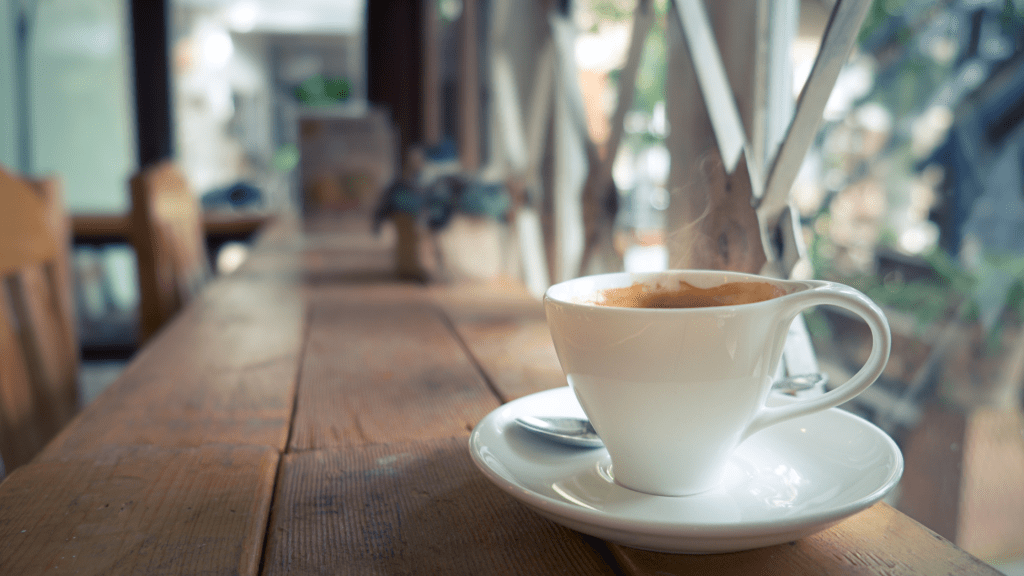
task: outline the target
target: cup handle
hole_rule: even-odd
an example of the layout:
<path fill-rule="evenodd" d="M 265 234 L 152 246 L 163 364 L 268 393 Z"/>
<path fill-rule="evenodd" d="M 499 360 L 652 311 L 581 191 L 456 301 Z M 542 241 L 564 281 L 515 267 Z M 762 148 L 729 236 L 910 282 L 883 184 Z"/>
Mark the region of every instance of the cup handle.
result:
<path fill-rule="evenodd" d="M 784 317 L 790 322 L 804 309 L 820 305 L 834 305 L 856 313 L 868 324 L 872 337 L 872 347 L 868 359 L 858 372 L 842 385 L 819 396 L 778 407 L 763 406 L 748 426 L 743 435 L 744 439 L 756 432 L 779 422 L 830 408 L 854 398 L 871 385 L 883 372 L 891 352 L 891 332 L 884 314 L 878 306 L 862 293 L 845 285 L 823 281 L 813 281 L 814 288 L 787 297 L 790 307 Z"/>

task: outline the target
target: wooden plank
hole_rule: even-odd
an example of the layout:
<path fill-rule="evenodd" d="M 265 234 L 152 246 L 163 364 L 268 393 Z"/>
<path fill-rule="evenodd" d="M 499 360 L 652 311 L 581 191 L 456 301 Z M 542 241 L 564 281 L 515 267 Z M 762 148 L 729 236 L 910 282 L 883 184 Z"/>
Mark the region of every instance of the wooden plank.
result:
<path fill-rule="evenodd" d="M 871 575 L 1000 574 L 995 569 L 961 550 L 934 532 L 882 502 L 825 531 L 794 542 L 740 553 L 708 555 L 674 555 L 649 552 L 612 545 L 612 550 L 627 574 L 764 574 L 809 575 L 832 574 Z"/>
<path fill-rule="evenodd" d="M 284 262 L 298 262 L 303 284 L 307 291 L 323 294 L 328 298 L 351 299 L 367 298 L 374 301 L 393 302 L 405 299 L 424 300 L 425 284 L 418 282 L 403 282 L 398 279 L 395 257 L 395 237 L 388 225 L 378 234 L 373 233 L 371 216 L 352 211 L 333 218 L 319 217 L 307 217 L 302 224 L 304 234 L 295 245 L 284 247 L 270 256 L 262 240 L 260 247 L 253 256 L 253 267 L 275 270 Z"/>
<path fill-rule="evenodd" d="M 359 251 L 332 253 L 318 249 L 314 254 L 305 254 L 302 259 L 302 279 L 305 292 L 311 300 L 327 303 L 389 305 L 417 303 L 424 305 L 433 305 L 441 309 L 446 318 L 466 320 L 491 320 L 499 318 L 543 318 L 543 311 L 538 300 L 518 281 L 501 277 L 489 280 L 431 284 L 398 281 L 391 268 L 381 266 L 372 253 Z"/>
<path fill-rule="evenodd" d="M 554 350 L 546 321 L 542 319 L 509 319 L 459 321 L 455 324 L 455 328 L 475 360 L 484 372 L 501 400 L 505 402 L 540 391 L 566 385 L 566 381 Z"/>
<path fill-rule="evenodd" d="M 512 279 L 499 277 L 494 279 L 475 282 L 462 282 L 455 284 L 432 285 L 427 287 L 426 291 L 432 301 L 444 310 L 446 315 L 454 319 L 539 318 L 544 318 L 543 307 L 538 299 L 532 295 L 522 283 Z"/>
<path fill-rule="evenodd" d="M 68 229 L 59 180 L 53 178 L 37 181 L 24 180 L 0 169 L 0 323 L 0 408 L 0 450 L 9 470 L 27 461 L 72 418 L 78 408 L 77 391 L 78 350 L 71 293 L 68 253 Z"/>
<path fill-rule="evenodd" d="M 125 213 L 82 213 L 71 215 L 71 232 L 75 242 L 88 244 L 129 243 L 131 239 L 130 217 Z M 205 236 L 226 236 L 243 238 L 258 232 L 279 218 L 277 214 L 266 212 L 250 212 L 238 213 L 226 211 L 212 211 L 201 214 Z"/>
<path fill-rule="evenodd" d="M 49 177 L 33 182 L 38 193 L 43 197 L 47 210 L 47 227 L 56 238 L 57 250 L 56 258 L 44 266 L 45 281 L 54 292 L 52 306 L 58 318 L 58 328 L 61 332 L 62 346 L 66 348 L 64 358 L 58 361 L 64 363 L 70 373 L 69 380 L 75 382 L 77 374 L 79 347 L 77 335 L 77 317 L 74 299 L 74 277 L 71 254 L 71 240 L 70 221 L 65 204 L 62 181 L 56 177 Z"/>
<path fill-rule="evenodd" d="M 264 575 L 337 574 L 614 574 L 601 555 L 601 543 L 545 520 L 500 491 L 475 469 L 468 454 L 465 438 L 349 448 L 284 455 L 267 545 Z"/>
<path fill-rule="evenodd" d="M 734 91 L 721 52 L 729 53 L 734 58 L 729 68 L 733 76 L 746 80 L 754 76 L 751 69 L 757 60 L 749 57 L 757 52 L 751 44 L 760 40 L 757 36 L 747 33 L 756 21 L 756 16 L 751 18 L 751 10 L 733 13 L 721 9 L 719 15 L 724 14 L 739 33 L 722 35 L 724 46 L 716 41 L 711 21 L 705 9 L 703 0 L 675 0 L 672 20 L 678 22 L 691 57 L 691 62 L 703 99 L 704 106 L 713 131 L 722 162 L 727 173 L 732 173 L 748 141 L 744 124 L 749 125 L 750 104 L 743 107 L 748 117 L 747 123 L 741 117 L 737 99 L 738 94 L 746 95 L 752 92 L 746 85 L 741 85 L 739 91 Z M 749 58 L 735 59 L 739 53 Z"/>
<path fill-rule="evenodd" d="M 0 362 L 0 457 L 7 470 L 11 470 L 27 462 L 44 446 L 49 437 L 39 421 L 37 392 L 32 385 L 16 330 L 16 325 L 7 299 L 8 289 L 0 282 L 0 356 L 4 361 Z"/>
<path fill-rule="evenodd" d="M 438 290 L 433 294 L 459 336 L 502 402 L 506 402 L 536 392 L 567 384 L 554 350 L 542 303 L 525 292 L 525 288 L 515 283 L 502 284 L 469 285 L 442 292 Z"/>
<path fill-rule="evenodd" d="M 344 298 L 326 298 L 322 294 L 312 296 L 309 332 L 289 450 L 311 450 L 366 443 L 392 442 L 439 437 L 466 436 L 476 422 L 499 404 L 435 306 L 419 302 L 386 302 L 368 300 L 372 290 L 364 292 L 347 292 Z"/>
<path fill-rule="evenodd" d="M 0 244 L 3 248 L 0 252 L 0 276 L 10 274 L 26 266 L 53 259 L 61 252 L 56 241 L 58 231 L 52 229 L 52 220 L 48 214 L 49 208 L 47 199 L 36 191 L 32 184 L 9 172 L 0 167 Z"/>
<path fill-rule="evenodd" d="M 307 217 L 302 223 L 303 237 L 296 238 L 293 233 L 291 243 L 286 246 L 275 240 L 269 247 L 262 237 L 259 248 L 243 268 L 250 269 L 275 270 L 284 262 L 296 260 L 301 263 L 300 269 L 305 284 L 313 287 L 350 288 L 365 289 L 369 283 L 383 289 L 397 288 L 404 291 L 422 291 L 423 283 L 400 282 L 397 275 L 395 231 L 390 223 L 385 223 L 379 232 L 373 232 L 371 216 L 358 212 L 348 212 L 333 218 L 321 217 Z M 369 295 L 374 290 L 366 290 Z"/>
<path fill-rule="evenodd" d="M 301 240 L 299 235 L 302 228 L 302 222 L 296 214 L 282 212 L 274 215 L 258 232 L 254 242 L 258 248 L 280 248 L 297 243 Z"/>
<path fill-rule="evenodd" d="M 204 233 L 207 237 L 214 236 L 224 237 L 245 238 L 260 231 L 276 218 L 276 214 L 261 212 L 208 211 L 201 214 Z"/>
<path fill-rule="evenodd" d="M 303 280 L 308 285 L 364 285 L 368 283 L 389 284 L 400 284 L 394 257 L 391 251 L 385 251 L 374 249 L 347 249 L 341 250 L 320 249 L 307 251 L 301 254 Z M 295 254 L 287 254 L 283 257 L 297 258 Z"/>
<path fill-rule="evenodd" d="M 168 447 L 190 447 L 211 443 L 262 444 L 284 450 L 293 405 L 295 384 L 300 361 L 306 312 L 303 297 L 293 279 L 236 277 L 225 277 L 209 286 L 200 297 L 138 354 L 123 374 L 49 445 L 43 456 L 53 458 L 76 453 L 88 453 L 106 445 L 149 444 Z"/>
<path fill-rule="evenodd" d="M 37 462 L 18 468 L 0 487 L 0 573 L 24 575 L 59 573 L 108 575 L 119 574 L 257 574 L 278 460 L 277 451 L 266 447 L 208 446 L 193 449 L 171 450 L 149 447 L 111 448 L 100 453 L 61 461 Z"/>
<path fill-rule="evenodd" d="M 71 324 L 70 310 L 65 309 L 66 302 L 61 292 L 64 287 L 56 284 L 55 261 L 47 264 L 28 267 L 8 283 L 11 308 L 18 319 L 21 347 L 37 401 L 38 417 L 48 439 L 53 436 L 72 419 L 78 409 L 77 369 L 78 352 Z"/>
<path fill-rule="evenodd" d="M 669 267 L 725 269 L 758 273 L 765 259 L 756 213 L 750 204 L 754 185 L 760 184 L 758 161 L 747 156 L 741 144 L 717 143 L 708 110 L 693 62 L 707 56 L 703 54 L 691 55 L 678 25 L 667 26 L 668 58 L 666 84 L 668 122 L 672 126 L 687 126 L 686 130 L 671 131 L 666 140 L 672 159 L 667 187 L 672 195 L 666 216 L 667 246 L 669 254 Z M 753 2 L 707 3 L 727 76 L 727 84 L 736 88 L 736 106 L 743 125 L 736 128 L 734 120 L 722 122 L 729 127 L 722 131 L 750 133 L 754 101 L 739 97 L 753 94 L 755 56 L 759 41 L 754 10 L 764 8 Z M 680 20 L 677 3 L 670 4 L 670 22 Z M 720 107 L 730 116 L 731 106 Z M 726 146 L 727 150 L 719 151 L 719 146 Z"/>
<path fill-rule="evenodd" d="M 755 212 L 750 205 L 751 183 L 746 156 L 741 154 L 732 175 L 726 172 L 718 154 L 713 150 L 707 152 L 691 176 L 700 182 L 697 186 L 706 186 L 708 193 L 707 197 L 688 198 L 704 211 L 687 229 L 676 234 L 676 240 L 683 236 L 689 236 L 689 250 L 686 267 L 759 273 L 765 264 L 766 259 Z"/>
<path fill-rule="evenodd" d="M 100 244 L 107 243 L 130 243 L 129 215 L 122 213 L 88 213 L 71 215 L 71 222 L 72 234 L 75 242 Z"/>
<path fill-rule="evenodd" d="M 429 288 L 431 297 L 442 309 L 454 329 L 502 402 L 506 402 L 536 392 L 567 384 L 553 347 L 542 303 L 531 295 L 521 283 L 510 280 L 497 279 L 490 282 L 473 283 Z"/>
<path fill-rule="evenodd" d="M 139 310 L 139 337 L 143 342 L 149 339 L 199 293 L 210 277 L 211 272 L 205 249 L 199 204 L 183 173 L 173 162 L 165 161 L 143 169 L 130 179 L 132 204 L 129 219 L 132 246 L 135 250 L 140 293 Z"/>

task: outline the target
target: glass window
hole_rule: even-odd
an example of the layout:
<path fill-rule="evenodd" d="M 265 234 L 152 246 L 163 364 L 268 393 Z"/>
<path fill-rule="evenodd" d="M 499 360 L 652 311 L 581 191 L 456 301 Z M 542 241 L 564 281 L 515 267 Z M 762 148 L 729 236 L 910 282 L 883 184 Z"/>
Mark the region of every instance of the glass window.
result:
<path fill-rule="evenodd" d="M 5 31 L 0 42 L 0 73 L 13 80 L 2 82 L 3 86 L 16 87 L 15 75 L 18 59 L 25 58 L 28 80 L 27 103 L 18 102 L 18 94 L 13 90 L 0 90 L 0 112 L 7 121 L 26 114 L 29 121 L 29 133 L 21 136 L 29 142 L 28 166 L 20 166 L 17 151 L 19 139 L 15 130 L 6 131 L 0 148 L 5 164 L 34 175 L 53 173 L 63 178 L 66 201 L 72 212 L 127 210 L 126 178 L 134 168 L 134 132 L 132 115 L 126 4 L 118 0 L 39 0 L 34 2 L 7 2 L 2 19 Z M 16 40 L 18 21 L 24 21 L 26 34 L 25 53 L 19 54 Z"/>

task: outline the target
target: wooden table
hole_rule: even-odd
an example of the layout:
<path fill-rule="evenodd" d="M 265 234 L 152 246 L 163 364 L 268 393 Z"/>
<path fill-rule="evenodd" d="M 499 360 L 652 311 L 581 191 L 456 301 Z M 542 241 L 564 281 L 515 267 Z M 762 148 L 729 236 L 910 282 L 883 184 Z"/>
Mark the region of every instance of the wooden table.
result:
<path fill-rule="evenodd" d="M 998 572 L 882 502 L 819 534 L 782 545 L 736 554 L 689 556 L 644 552 L 601 541 L 546 521 L 487 481 L 471 462 L 466 442 L 473 425 L 504 401 L 564 384 L 539 303 L 513 283 L 422 286 L 393 280 L 388 247 L 367 235 L 361 219 L 353 232 L 323 223 L 307 225 L 304 235 L 294 223 L 276 221 L 240 272 L 217 280 L 142 351 L 124 373 L 32 462 L 16 470 L 0 486 L 0 574 L 691 574 L 994 574 Z"/>
<path fill-rule="evenodd" d="M 90 213 L 86 214 L 72 214 L 71 219 L 72 234 L 76 243 L 96 245 L 130 243 L 132 234 L 129 214 L 124 213 Z M 212 240 L 245 238 L 257 232 L 274 217 L 270 213 L 262 212 L 207 211 L 203 213 L 203 227 L 206 237 Z"/>

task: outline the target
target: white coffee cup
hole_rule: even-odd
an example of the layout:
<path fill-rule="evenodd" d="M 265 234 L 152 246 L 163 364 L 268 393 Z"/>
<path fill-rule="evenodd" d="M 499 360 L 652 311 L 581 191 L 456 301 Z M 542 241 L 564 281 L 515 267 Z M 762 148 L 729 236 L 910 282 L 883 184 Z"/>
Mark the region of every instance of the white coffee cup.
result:
<path fill-rule="evenodd" d="M 621 273 L 582 277 L 552 286 L 544 295 L 545 310 L 556 351 L 567 380 L 609 452 L 615 482 L 627 488 L 656 495 L 679 496 L 700 493 L 715 487 L 733 450 L 751 434 L 782 421 L 834 407 L 860 394 L 881 375 L 890 354 L 891 334 L 884 313 L 863 293 L 844 285 L 822 281 L 787 281 L 752 275 L 717 271 L 669 271 L 652 273 Z M 791 322 L 803 309 L 819 305 L 835 305 L 856 313 L 869 325 L 873 340 L 870 354 L 864 366 L 844 384 L 821 395 L 776 407 L 765 406 Z M 603 305 L 597 302 L 604 290 L 637 286 L 645 290 L 679 287 L 680 280 L 702 289 L 734 282 L 761 282 L 777 288 L 782 295 L 756 303 L 690 308 L 638 308 Z"/>

